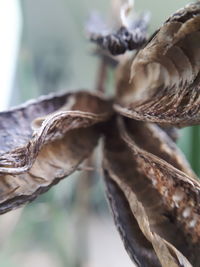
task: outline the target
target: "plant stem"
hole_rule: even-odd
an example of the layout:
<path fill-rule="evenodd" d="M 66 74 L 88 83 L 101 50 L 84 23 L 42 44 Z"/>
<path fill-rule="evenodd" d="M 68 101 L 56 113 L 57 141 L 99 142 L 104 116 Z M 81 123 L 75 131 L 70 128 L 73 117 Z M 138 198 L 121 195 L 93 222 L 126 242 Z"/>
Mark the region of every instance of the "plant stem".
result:
<path fill-rule="evenodd" d="M 102 56 L 100 61 L 99 66 L 97 73 L 97 74 L 96 91 L 101 93 L 104 94 L 105 92 L 105 83 L 107 76 L 107 64 L 105 59 L 104 56 Z"/>

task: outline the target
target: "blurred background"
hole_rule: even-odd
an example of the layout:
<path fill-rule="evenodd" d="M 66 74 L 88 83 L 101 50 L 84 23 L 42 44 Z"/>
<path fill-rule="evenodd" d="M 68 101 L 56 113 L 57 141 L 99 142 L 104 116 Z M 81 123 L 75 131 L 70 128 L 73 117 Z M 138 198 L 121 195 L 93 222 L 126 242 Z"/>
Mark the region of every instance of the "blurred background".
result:
<path fill-rule="evenodd" d="M 109 1 L 105 0 L 15 0 L 0 1 L 0 109 L 3 110 L 9 106 L 18 104 L 39 95 L 57 91 L 84 89 L 93 90 L 95 87 L 98 58 L 92 56 L 92 46 L 87 40 L 84 29 L 87 18 L 91 11 L 97 10 L 109 18 Z M 7 267 L 24 267 L 28 266 L 53 267 L 122 267 L 133 266 L 125 251 L 112 221 L 104 196 L 102 179 L 98 179 L 102 174 L 98 172 L 78 172 L 66 179 L 23 209 L 14 211 L 0 217 L 0 266 Z M 152 15 L 150 33 L 157 29 L 166 18 L 177 9 L 189 2 L 187 1 L 170 0 L 166 1 L 155 0 L 151 1 L 135 0 L 135 7 L 138 12 L 150 10 Z M 182 130 L 179 145 L 197 173 L 200 175 L 200 159 L 199 155 L 200 133 L 199 127 L 192 127 Z M 109 84 L 113 85 L 113 74 L 109 73 Z"/>

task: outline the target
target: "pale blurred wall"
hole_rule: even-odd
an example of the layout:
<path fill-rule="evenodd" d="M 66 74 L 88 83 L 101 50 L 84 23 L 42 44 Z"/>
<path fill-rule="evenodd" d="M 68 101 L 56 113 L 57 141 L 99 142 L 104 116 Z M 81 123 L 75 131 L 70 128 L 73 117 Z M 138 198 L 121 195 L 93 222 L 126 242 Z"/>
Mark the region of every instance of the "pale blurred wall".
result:
<path fill-rule="evenodd" d="M 18 51 L 20 42 L 21 30 L 21 23 L 22 23 L 21 19 L 20 4 L 18 0 L 8 0 L 4 1 L 0 1 L 0 111 L 4 110 L 8 107 L 12 89 L 13 83 L 13 79 L 15 74 L 16 68 L 16 63 L 18 55 Z"/>

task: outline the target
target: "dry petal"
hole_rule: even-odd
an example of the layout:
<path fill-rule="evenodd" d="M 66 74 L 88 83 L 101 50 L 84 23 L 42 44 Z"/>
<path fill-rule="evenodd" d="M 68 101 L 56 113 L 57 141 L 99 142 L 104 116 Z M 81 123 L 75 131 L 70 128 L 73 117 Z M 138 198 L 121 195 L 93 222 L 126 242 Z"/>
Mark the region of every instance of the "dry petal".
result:
<path fill-rule="evenodd" d="M 144 124 L 139 124 L 132 128 L 128 125 L 129 136 L 124 127 L 122 122 L 119 122 L 120 132 L 125 143 L 114 133 L 107 135 L 105 146 L 105 153 L 104 168 L 106 169 L 107 179 L 113 180 L 116 185 L 123 193 L 126 200 L 125 209 L 127 209 L 127 202 L 132 213 L 147 241 L 151 243 L 158 258 L 161 266 L 192 266 L 199 267 L 200 263 L 199 255 L 200 251 L 199 210 L 199 183 L 194 179 L 186 175 L 186 173 L 193 175 L 189 167 L 184 166 L 184 159 L 172 143 L 172 140 L 167 140 L 167 134 L 161 130 Z M 137 244 L 134 254 L 132 258 L 136 257 L 140 262 L 140 266 L 144 266 L 142 261 L 137 253 Z M 136 243 L 141 245 L 133 231 L 130 237 L 138 241 L 133 242 L 132 247 Z M 118 198 L 112 191 L 109 196 L 116 202 Z M 115 204 L 115 212 L 119 218 L 120 211 Z M 153 138 L 147 138 L 150 134 Z M 148 260 L 144 256 L 144 262 Z M 124 224 L 122 218 L 120 223 Z M 135 129 L 134 133 L 131 131 Z"/>
<path fill-rule="evenodd" d="M 142 267 L 159 267 L 161 266 L 151 244 L 145 237 L 140 230 L 137 221 L 131 212 L 129 204 L 121 189 L 119 187 L 110 177 L 110 171 L 105 171 L 105 175 L 106 193 L 114 219 L 117 228 L 123 241 L 125 247 L 130 257 L 137 266 Z"/>
<path fill-rule="evenodd" d="M 174 142 L 166 129 L 163 129 L 157 125 L 152 123 L 146 123 L 128 119 L 125 119 L 127 129 L 129 133 L 131 133 L 134 139 L 138 146 L 164 160 L 178 169 L 185 173 L 189 176 L 197 178 L 190 166 L 184 155 Z"/>
<path fill-rule="evenodd" d="M 112 114 L 110 102 L 99 97 L 86 92 L 79 92 L 77 93 L 69 93 L 64 95 L 43 97 L 36 101 L 32 101 L 22 106 L 13 109 L 9 111 L 0 113 L 0 125 L 1 129 L 0 134 L 1 147 L 0 160 L 0 213 L 6 212 L 23 204 L 32 200 L 58 182 L 63 178 L 74 172 L 82 161 L 89 156 L 92 151 L 97 144 L 100 134 L 96 124 L 107 120 Z"/>
<path fill-rule="evenodd" d="M 96 131 L 95 126 L 93 126 L 88 128 L 71 130 L 60 139 L 44 145 L 40 151 L 32 167 L 28 172 L 15 175 L 5 174 L 0 175 L 0 214 L 4 213 L 20 206 L 35 199 L 39 195 L 49 190 L 54 185 L 58 183 L 61 179 L 66 177 L 76 170 L 78 166 L 84 159 L 88 157 L 96 145 L 100 134 Z"/>
<path fill-rule="evenodd" d="M 198 124 L 200 123 L 200 93 L 199 86 L 200 54 L 200 49 L 199 45 L 200 41 L 200 1 L 186 7 L 180 10 L 168 19 L 160 29 L 153 36 L 144 48 L 138 52 L 134 59 L 126 62 L 119 68 L 120 75 L 117 82 L 118 93 L 117 102 L 114 109 L 125 116 L 138 120 L 155 122 L 168 125 L 174 125 L 180 127 Z"/>
<path fill-rule="evenodd" d="M 0 157 L 0 173 L 5 173 L 16 174 L 29 170 L 38 154 L 44 145 L 54 140 L 62 138 L 67 132 L 73 129 L 84 128 L 106 120 L 111 116 L 112 112 L 110 108 L 110 102 L 100 98 L 100 97 L 84 92 L 79 92 L 77 93 L 69 93 L 58 96 L 52 96 L 42 97 L 36 101 L 30 101 L 26 104 L 6 112 L 0 113 L 0 140 L 1 144 Z"/>

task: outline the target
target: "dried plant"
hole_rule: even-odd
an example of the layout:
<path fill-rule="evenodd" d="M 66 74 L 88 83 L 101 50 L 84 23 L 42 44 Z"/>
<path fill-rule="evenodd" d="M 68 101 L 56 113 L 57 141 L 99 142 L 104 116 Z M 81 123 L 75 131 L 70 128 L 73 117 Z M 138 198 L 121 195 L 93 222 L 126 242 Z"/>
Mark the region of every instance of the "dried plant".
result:
<path fill-rule="evenodd" d="M 88 158 L 93 150 L 97 145 L 99 138 L 103 136 L 103 164 L 105 185 L 108 198 L 115 222 L 130 257 L 137 266 L 156 267 L 200 266 L 200 184 L 181 152 L 175 144 L 173 132 L 175 127 L 191 126 L 200 123 L 200 87 L 199 82 L 200 60 L 200 2 L 189 5 L 173 14 L 139 51 L 129 57 L 125 56 L 116 68 L 116 94 L 114 99 L 107 99 L 98 93 L 94 94 L 84 91 L 55 95 L 45 96 L 8 111 L 0 113 L 0 213 L 4 213 L 31 201 L 77 169 L 84 159 Z M 100 32 L 98 36 L 106 41 L 109 46 L 97 41 L 101 48 L 109 50 L 102 53 L 107 57 L 111 54 L 121 53 L 121 49 L 116 49 L 116 42 L 109 42 L 113 37 L 113 32 L 104 34 Z M 127 27 L 124 23 L 129 5 L 125 9 L 123 4 L 121 14 L 123 30 Z M 115 40 L 124 40 L 121 31 L 115 31 Z M 137 48 L 143 43 L 147 32 L 142 29 L 144 38 L 139 38 Z M 131 31 L 128 27 L 129 36 L 136 36 L 134 26 Z M 125 50 L 129 50 L 127 38 L 125 44 Z M 95 40 L 94 33 L 90 39 Z"/>

